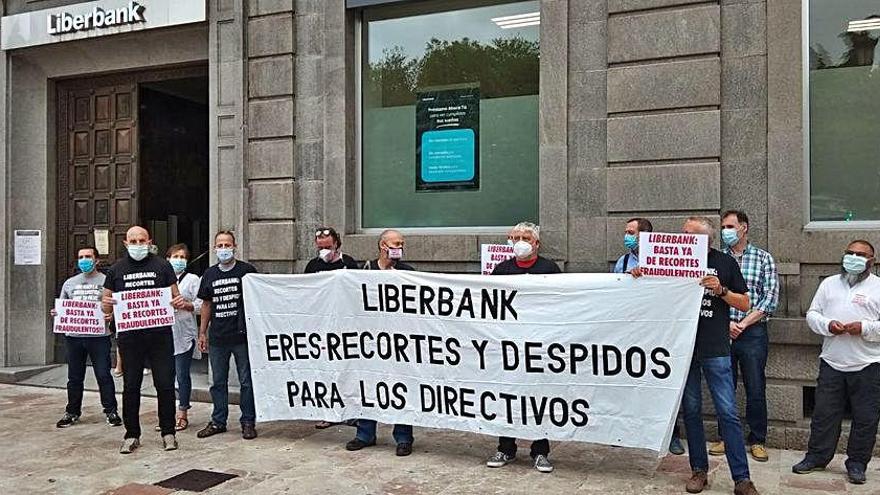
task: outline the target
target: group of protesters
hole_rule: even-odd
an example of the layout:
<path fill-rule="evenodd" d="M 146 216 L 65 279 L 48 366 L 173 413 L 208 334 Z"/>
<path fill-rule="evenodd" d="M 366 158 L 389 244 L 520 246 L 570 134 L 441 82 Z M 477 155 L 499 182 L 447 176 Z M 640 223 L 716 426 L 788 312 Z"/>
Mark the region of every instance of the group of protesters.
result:
<path fill-rule="evenodd" d="M 60 297 L 101 302 L 109 330 L 100 336 L 66 335 L 69 402 L 57 428 L 72 426 L 80 417 L 87 358 L 91 358 L 108 424 L 126 429 L 120 453 L 129 455 L 140 446 L 139 410 L 144 369 L 148 361 L 158 400 L 158 427 L 165 451 L 178 449 L 176 433 L 188 427 L 191 389 L 190 368 L 194 354 L 208 353 L 212 377 L 210 392 L 214 408 L 210 420 L 196 435 L 200 439 L 226 432 L 229 409 L 228 381 L 230 358 L 234 357 L 240 386 L 241 434 L 246 441 L 257 437 L 256 416 L 248 350 L 242 286 L 243 277 L 258 270 L 236 256 L 236 237 L 230 230 L 215 234 L 213 250 L 218 261 L 199 277 L 187 272 L 191 252 L 183 243 L 169 247 L 164 258 L 150 252 L 154 242 L 146 228 L 130 227 L 124 241 L 127 253 L 103 271 L 99 269 L 98 251 L 90 246 L 78 250 L 78 273 L 64 283 Z M 708 455 L 726 455 L 736 494 L 758 494 L 750 478 L 748 455 L 757 463 L 769 460 L 766 444 L 768 424 L 765 369 L 769 351 L 768 320 L 777 308 L 780 284 L 773 255 L 749 242 L 750 226 L 746 212 L 731 209 L 720 216 L 720 249 L 716 249 L 716 222 L 706 217 L 690 217 L 682 224 L 682 233 L 707 235 L 709 242 L 707 273 L 700 281 L 704 291 L 694 350 L 681 404 L 692 474 L 685 491 L 698 494 L 708 486 Z M 846 408 L 852 413 L 846 465 L 849 482 L 864 484 L 880 418 L 880 333 L 880 279 L 872 273 L 875 248 L 866 240 L 854 240 L 844 248 L 839 272 L 822 281 L 806 316 L 809 329 L 824 337 L 808 450 L 803 460 L 791 468 L 798 475 L 823 469 L 834 456 Z M 175 316 L 174 326 L 119 332 L 115 338 L 123 366 L 122 418 L 118 413 L 110 357 L 114 293 L 133 289 L 170 288 Z M 305 274 L 342 269 L 415 270 L 404 261 L 405 240 L 400 231 L 386 230 L 378 237 L 378 257 L 361 264 L 342 251 L 342 236 L 332 227 L 319 227 L 314 233 L 316 256 L 306 264 Z M 491 275 L 552 274 L 561 272 L 558 264 L 540 255 L 540 228 L 524 221 L 512 227 L 507 236 L 515 256 L 496 265 Z M 624 224 L 623 246 L 627 252 L 616 261 L 612 271 L 639 278 L 639 233 L 654 231 L 650 220 L 635 217 Z M 355 437 L 344 446 L 353 452 L 376 444 L 377 421 L 354 418 L 344 423 L 356 427 Z M 702 413 L 702 383 L 704 376 L 718 419 L 718 440 L 707 446 Z M 496 469 L 516 460 L 517 439 L 502 437 L 485 465 Z M 543 473 L 553 472 L 548 439 L 531 443 L 530 454 L 534 468 Z M 397 457 L 412 454 L 413 426 L 397 424 L 393 429 Z M 747 437 L 738 415 L 735 390 L 740 377 L 745 388 Z M 676 424 L 668 451 L 678 455 L 685 453 Z M 327 428 L 333 423 L 319 422 L 316 428 Z"/>

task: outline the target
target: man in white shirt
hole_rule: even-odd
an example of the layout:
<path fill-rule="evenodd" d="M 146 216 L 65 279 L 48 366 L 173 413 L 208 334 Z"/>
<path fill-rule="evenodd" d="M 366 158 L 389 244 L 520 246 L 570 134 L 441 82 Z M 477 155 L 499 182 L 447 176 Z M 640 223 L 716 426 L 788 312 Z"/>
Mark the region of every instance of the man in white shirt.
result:
<path fill-rule="evenodd" d="M 824 337 L 807 454 L 801 462 L 791 468 L 794 473 L 803 474 L 823 469 L 833 457 L 840 434 L 846 404 L 850 405 L 852 417 L 847 453 L 846 467 L 849 481 L 854 484 L 863 484 L 866 480 L 865 472 L 873 450 L 880 417 L 880 278 L 871 273 L 875 254 L 874 248 L 868 241 L 856 240 L 848 245 L 842 261 L 841 273 L 824 279 L 817 290 L 807 314 L 807 323 L 812 331 Z"/>

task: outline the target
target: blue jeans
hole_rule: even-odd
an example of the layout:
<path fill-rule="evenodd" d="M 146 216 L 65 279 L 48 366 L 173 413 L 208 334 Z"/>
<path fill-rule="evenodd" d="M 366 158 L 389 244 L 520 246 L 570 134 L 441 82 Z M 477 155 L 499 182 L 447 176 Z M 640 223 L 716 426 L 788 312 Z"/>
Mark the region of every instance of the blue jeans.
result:
<path fill-rule="evenodd" d="M 213 405 L 213 410 L 211 420 L 215 425 L 226 426 L 228 415 L 228 381 L 230 357 L 234 356 L 240 384 L 240 405 L 241 415 L 240 420 L 241 424 L 254 424 L 256 417 L 247 343 L 232 345 L 211 345 L 209 349 L 209 359 L 212 370 L 213 383 L 210 388 Z"/>
<path fill-rule="evenodd" d="M 359 419 L 357 425 L 357 429 L 356 438 L 366 443 L 370 443 L 376 440 L 377 421 L 366 419 Z M 393 438 L 397 444 L 408 443 L 413 443 L 413 430 L 411 425 L 395 424 L 393 430 Z"/>
<path fill-rule="evenodd" d="M 195 344 L 194 340 L 188 350 L 180 354 L 175 355 L 175 372 L 178 389 L 178 398 L 179 404 L 178 409 L 185 412 L 191 408 L 190 400 L 191 396 L 192 384 L 190 371 L 191 367 L 193 351 Z"/>
<path fill-rule="evenodd" d="M 731 361 L 727 356 L 700 359 L 695 355 L 692 360 L 684 392 L 682 406 L 687 437 L 690 463 L 692 470 L 708 472 L 708 457 L 702 413 L 701 375 L 705 375 L 706 381 L 711 394 L 718 418 L 722 425 L 723 439 L 725 443 L 725 452 L 734 483 L 750 477 L 744 441 L 736 407 Z"/>
<path fill-rule="evenodd" d="M 68 379 L 67 388 L 68 400 L 66 408 L 66 412 L 77 416 L 81 415 L 81 409 L 87 364 L 87 359 L 91 359 L 96 380 L 99 388 L 100 398 L 104 413 L 117 412 L 117 400 L 115 394 L 115 385 L 110 372 L 111 362 L 111 341 L 109 336 L 97 337 L 75 337 L 67 336 L 65 340 L 68 366 Z"/>
<path fill-rule="evenodd" d="M 736 339 L 732 341 L 731 350 L 731 360 L 734 388 L 737 384 L 738 372 L 741 371 L 746 394 L 746 422 L 749 426 L 748 445 L 765 444 L 768 425 L 766 395 L 766 382 L 765 369 L 768 357 L 769 341 L 766 323 L 760 322 L 749 327 Z M 719 421 L 718 428 L 720 438 L 722 429 Z"/>

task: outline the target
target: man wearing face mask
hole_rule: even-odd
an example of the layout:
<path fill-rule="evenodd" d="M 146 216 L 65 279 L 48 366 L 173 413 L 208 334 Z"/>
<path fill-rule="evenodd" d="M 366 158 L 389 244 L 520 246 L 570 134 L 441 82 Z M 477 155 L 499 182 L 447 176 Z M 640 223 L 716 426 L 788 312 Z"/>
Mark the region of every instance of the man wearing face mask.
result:
<path fill-rule="evenodd" d="M 849 482 L 862 485 L 866 480 L 866 468 L 871 459 L 880 416 L 880 319 L 880 278 L 871 273 L 875 258 L 875 248 L 866 240 L 855 240 L 847 246 L 842 260 L 841 273 L 825 278 L 818 287 L 806 316 L 810 329 L 824 338 L 822 347 L 808 449 L 803 460 L 791 468 L 794 473 L 802 474 L 824 469 L 834 456 L 841 431 L 841 423 L 848 403 L 852 417 L 845 464 Z"/>
<path fill-rule="evenodd" d="M 114 381 L 110 373 L 111 360 L 110 356 L 111 344 L 109 329 L 105 331 L 102 335 L 65 334 L 68 368 L 68 379 L 67 386 L 68 400 L 64 416 L 55 424 L 59 428 L 69 427 L 80 419 L 87 359 L 91 360 L 95 377 L 99 388 L 101 402 L 109 425 L 120 426 L 122 421 L 117 412 L 117 404 Z M 60 299 L 68 299 L 90 301 L 100 301 L 106 276 L 97 270 L 98 254 L 96 248 L 88 246 L 78 249 L 78 266 L 80 273 L 66 280 L 61 289 Z M 49 312 L 55 317 L 55 309 Z M 107 321 L 111 317 L 106 315 Z"/>
<path fill-rule="evenodd" d="M 562 272 L 556 263 L 538 255 L 540 244 L 540 230 L 538 226 L 529 222 L 521 222 L 512 228 L 508 235 L 508 243 L 512 244 L 515 257 L 499 263 L 493 270 L 492 275 L 547 274 L 554 274 Z M 516 438 L 500 437 L 496 453 L 486 461 L 486 466 L 492 468 L 499 468 L 515 460 L 517 449 Z M 548 457 L 550 450 L 549 439 L 542 439 L 531 442 L 530 455 L 537 470 L 543 473 L 551 473 L 554 468 Z"/>
<path fill-rule="evenodd" d="M 327 227 L 321 227 L 315 230 L 315 245 L 318 255 L 309 261 L 304 271 L 305 274 L 342 269 L 358 269 L 357 262 L 350 256 L 341 252 L 342 243 L 341 238 L 335 229 Z"/>
<path fill-rule="evenodd" d="M 196 434 L 198 438 L 205 438 L 227 431 L 228 407 L 228 379 L 230 358 L 234 356 L 240 385 L 240 419 L 242 438 L 248 440 L 256 438 L 257 434 L 255 427 L 256 416 L 247 341 L 242 285 L 242 279 L 248 274 L 257 272 L 255 266 L 235 258 L 236 240 L 232 231 L 220 231 L 214 237 L 214 251 L 220 263 L 207 268 L 202 277 L 197 297 L 203 301 L 200 311 L 199 348 L 200 352 L 209 352 L 209 359 L 212 372 L 212 384 L 210 388 L 213 410 L 210 422 Z"/>
<path fill-rule="evenodd" d="M 175 434 L 174 347 L 172 327 L 166 326 L 124 331 L 117 334 L 117 344 L 125 364 L 123 372 L 123 420 L 126 432 L 120 454 L 130 454 L 140 446 L 139 438 L 141 433 L 139 417 L 141 390 L 145 360 L 149 359 L 152 369 L 153 383 L 157 394 L 159 424 L 165 451 L 176 450 L 178 446 Z M 150 254 L 151 239 L 147 229 L 136 226 L 127 230 L 125 243 L 127 255 L 121 258 L 109 269 L 105 279 L 102 301 L 104 314 L 111 315 L 116 302 L 113 298 L 114 292 L 149 289 L 170 288 L 172 297 L 171 306 L 177 310 L 182 309 L 188 304 L 178 290 L 177 279 L 169 262 L 163 258 Z"/>
<path fill-rule="evenodd" d="M 621 256 L 617 261 L 613 270 L 614 273 L 626 273 L 631 271 L 638 266 L 639 256 L 638 250 L 639 242 L 639 232 L 653 232 L 653 226 L 649 220 L 642 218 L 632 218 L 626 222 L 624 237 L 624 246 L 627 250 L 627 253 Z"/>
<path fill-rule="evenodd" d="M 747 313 L 731 307 L 730 313 L 729 334 L 731 341 L 731 359 L 734 388 L 737 384 L 738 373 L 741 369 L 746 393 L 746 421 L 749 426 L 748 451 L 756 461 L 765 462 L 769 459 L 765 446 L 767 430 L 766 378 L 765 374 L 769 345 L 767 322 L 778 305 L 779 283 L 775 261 L 770 254 L 749 242 L 749 220 L 747 214 L 738 210 L 728 210 L 721 215 L 723 252 L 733 257 L 738 263 L 748 288 L 751 308 Z M 724 455 L 724 441 L 718 441 L 710 446 L 709 455 Z M 722 430 L 719 422 L 718 431 Z"/>
<path fill-rule="evenodd" d="M 378 243 L 379 258 L 366 262 L 363 269 L 372 270 L 415 270 L 411 266 L 401 261 L 405 242 L 401 233 L 395 230 L 389 229 L 381 232 Z M 358 419 L 356 437 L 345 445 L 347 451 L 356 451 L 376 445 L 377 421 L 368 419 Z M 395 424 L 392 432 L 396 445 L 396 456 L 408 456 L 412 453 L 413 431 L 411 425 Z"/>

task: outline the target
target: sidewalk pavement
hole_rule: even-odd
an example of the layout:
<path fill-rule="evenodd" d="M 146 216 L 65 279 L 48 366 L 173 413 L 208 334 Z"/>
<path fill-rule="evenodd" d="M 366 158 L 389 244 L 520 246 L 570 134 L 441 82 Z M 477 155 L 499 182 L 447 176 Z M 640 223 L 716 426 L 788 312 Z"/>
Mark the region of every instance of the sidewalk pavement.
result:
<path fill-rule="evenodd" d="M 527 442 L 520 442 L 520 459 L 501 469 L 487 469 L 483 462 L 496 448 L 495 438 L 471 433 L 416 428 L 414 450 L 411 457 L 395 458 L 390 426 L 380 425 L 378 446 L 348 453 L 343 445 L 355 435 L 352 427 L 340 426 L 318 431 L 310 421 L 258 423 L 259 438 L 249 441 L 242 440 L 236 422 L 238 411 L 234 405 L 230 412 L 230 432 L 201 440 L 195 434 L 209 419 L 211 404 L 195 403 L 190 413 L 190 428 L 178 435 L 180 450 L 164 453 L 159 435 L 151 429 L 157 423 L 155 398 L 144 398 L 141 410 L 142 447 L 127 457 L 117 453 L 124 429 L 106 425 L 96 392 L 85 392 L 82 420 L 71 428 L 57 429 L 55 423 L 63 413 L 66 397 L 65 390 L 0 384 L 0 494 L 166 494 L 172 491 L 153 484 L 192 469 L 218 471 L 239 476 L 202 492 L 210 494 L 381 494 L 404 495 L 433 494 L 637 494 L 681 494 L 689 472 L 687 456 L 669 456 L 659 461 L 652 452 L 571 442 L 553 442 L 551 457 L 557 469 L 553 474 L 538 473 L 527 460 Z M 880 473 L 875 465 L 868 466 L 868 484 L 857 486 L 846 483 L 842 456 L 837 456 L 826 472 L 794 476 L 789 467 L 801 459 L 803 452 L 770 450 L 771 461 L 764 463 L 750 462 L 752 477 L 762 494 L 880 494 Z M 709 494 L 732 493 L 733 488 L 724 459 L 711 458 Z"/>

